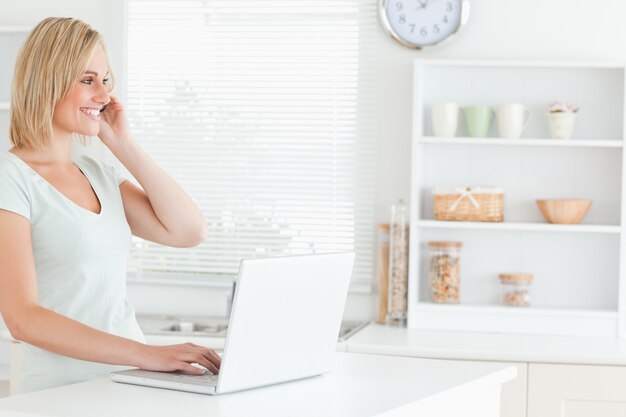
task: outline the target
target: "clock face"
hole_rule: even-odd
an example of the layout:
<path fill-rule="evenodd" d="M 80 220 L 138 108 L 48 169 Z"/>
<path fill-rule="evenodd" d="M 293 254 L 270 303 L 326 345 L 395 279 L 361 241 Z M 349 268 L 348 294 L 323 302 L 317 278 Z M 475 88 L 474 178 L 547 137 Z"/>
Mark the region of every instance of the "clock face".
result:
<path fill-rule="evenodd" d="M 467 19 L 469 10 L 469 0 L 381 0 L 381 16 L 383 23 L 395 38 L 407 46 L 419 48 L 434 45 L 445 39 L 457 31 Z"/>

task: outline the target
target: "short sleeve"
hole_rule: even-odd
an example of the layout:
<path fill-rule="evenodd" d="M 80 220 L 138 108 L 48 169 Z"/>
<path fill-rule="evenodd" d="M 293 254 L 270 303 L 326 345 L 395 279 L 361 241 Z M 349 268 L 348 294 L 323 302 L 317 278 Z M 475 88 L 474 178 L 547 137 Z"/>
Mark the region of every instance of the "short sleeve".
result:
<path fill-rule="evenodd" d="M 129 178 L 122 171 L 122 169 L 116 168 L 115 165 L 107 162 L 98 161 L 95 159 L 85 155 L 77 157 L 75 162 L 79 162 L 82 168 L 86 168 L 91 172 L 97 175 L 104 175 L 108 182 L 114 180 L 117 186 Z"/>
<path fill-rule="evenodd" d="M 0 158 L 0 208 L 20 215 L 30 220 L 31 218 L 31 205 L 29 197 L 27 185 L 23 174 L 17 166 L 10 161 Z"/>
<path fill-rule="evenodd" d="M 118 185 L 118 186 L 123 182 L 128 179 L 128 178 L 125 174 L 121 172 L 121 169 L 119 169 L 111 165 L 106 165 L 106 170 L 115 178 Z"/>

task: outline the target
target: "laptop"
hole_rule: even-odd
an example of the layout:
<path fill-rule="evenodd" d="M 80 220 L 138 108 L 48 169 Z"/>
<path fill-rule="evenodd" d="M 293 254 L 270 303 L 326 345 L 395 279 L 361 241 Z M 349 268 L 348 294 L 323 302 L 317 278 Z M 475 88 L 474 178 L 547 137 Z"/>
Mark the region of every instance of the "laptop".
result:
<path fill-rule="evenodd" d="M 180 372 L 161 372 L 136 369 L 111 372 L 112 381 L 124 383 L 214 395 L 244 390 L 312 377 L 329 372 L 332 366 L 355 257 L 353 252 L 246 259 L 241 261 L 219 375 L 191 375 Z"/>

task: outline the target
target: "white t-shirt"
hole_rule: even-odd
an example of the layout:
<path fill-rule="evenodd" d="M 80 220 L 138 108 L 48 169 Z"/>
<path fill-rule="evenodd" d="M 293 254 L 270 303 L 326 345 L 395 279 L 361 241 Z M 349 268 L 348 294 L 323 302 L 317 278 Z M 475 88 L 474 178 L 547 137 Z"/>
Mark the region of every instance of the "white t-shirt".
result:
<path fill-rule="evenodd" d="M 109 333 L 144 342 L 144 338 L 126 294 L 126 277 L 127 259 L 131 243 L 131 232 L 125 216 L 119 185 L 125 180 L 113 169 L 102 165 L 89 157 L 79 157 L 74 162 L 88 179 L 100 202 L 101 212 L 97 214 L 79 206 L 65 196 L 13 153 L 0 153 L 0 208 L 19 214 L 30 221 L 39 300 L 42 306 L 92 327 Z M 18 373 L 18 392 L 26 392 L 83 381 L 102 376 L 119 367 L 69 358 L 22 343 L 20 366 Z"/>

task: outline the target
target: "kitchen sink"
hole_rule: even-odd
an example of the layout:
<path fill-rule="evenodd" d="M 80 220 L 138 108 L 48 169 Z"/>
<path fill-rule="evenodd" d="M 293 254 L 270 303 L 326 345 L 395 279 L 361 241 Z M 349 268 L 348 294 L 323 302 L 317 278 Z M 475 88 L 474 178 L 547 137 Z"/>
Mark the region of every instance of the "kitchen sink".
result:
<path fill-rule="evenodd" d="M 219 334 L 227 329 L 227 325 L 223 325 L 214 323 L 204 323 L 184 322 L 180 322 L 169 326 L 167 326 L 161 330 L 167 332 L 171 332 L 179 334 L 195 334 L 212 335 Z"/>
<path fill-rule="evenodd" d="M 189 336 L 202 337 L 225 337 L 228 324 L 228 320 L 217 317 L 186 316 L 163 315 L 138 315 L 137 319 L 144 334 L 149 335 L 172 336 L 180 336 L 185 337 Z"/>
<path fill-rule="evenodd" d="M 213 318 L 203 318 L 199 317 L 189 318 L 167 316 L 153 317 L 144 316 L 138 318 L 143 331 L 147 334 L 157 335 L 176 336 L 215 337 L 225 337 L 227 332 L 228 324 L 227 319 Z M 343 321 L 338 336 L 338 341 L 342 342 L 346 340 L 368 324 L 366 321 Z"/>

